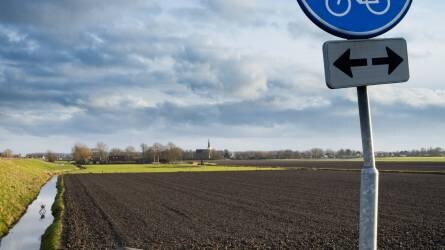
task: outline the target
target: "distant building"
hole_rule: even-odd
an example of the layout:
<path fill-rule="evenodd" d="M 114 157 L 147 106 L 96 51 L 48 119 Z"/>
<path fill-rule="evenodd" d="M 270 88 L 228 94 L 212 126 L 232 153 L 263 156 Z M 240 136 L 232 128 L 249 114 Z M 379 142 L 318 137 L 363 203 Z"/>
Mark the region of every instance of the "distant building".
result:
<path fill-rule="evenodd" d="M 26 157 L 27 158 L 35 159 L 39 159 L 46 160 L 47 154 L 48 153 L 29 153 L 31 154 L 27 154 Z"/>
<path fill-rule="evenodd" d="M 196 149 L 195 154 L 195 158 L 196 160 L 200 160 L 202 163 L 205 160 L 210 160 L 212 157 L 212 150 L 210 142 L 210 140 L 208 140 L 208 145 L 207 149 Z"/>
<path fill-rule="evenodd" d="M 52 153 L 55 157 L 56 160 L 61 161 L 70 161 L 73 159 L 72 154 L 64 153 Z M 34 159 L 38 159 L 47 160 L 48 153 L 31 153 L 24 156 L 27 158 Z"/>

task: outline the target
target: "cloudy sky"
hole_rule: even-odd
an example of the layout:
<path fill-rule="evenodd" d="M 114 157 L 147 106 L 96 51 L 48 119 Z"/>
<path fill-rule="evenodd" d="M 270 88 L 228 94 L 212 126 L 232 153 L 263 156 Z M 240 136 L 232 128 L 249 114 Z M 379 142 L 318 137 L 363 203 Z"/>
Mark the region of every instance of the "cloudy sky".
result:
<path fill-rule="evenodd" d="M 205 146 L 208 137 L 216 148 L 227 148 L 232 150 L 307 149 L 314 147 L 338 149 L 344 147 L 361 149 L 355 89 L 329 90 L 324 83 L 322 55 L 321 48 L 324 41 L 337 39 L 320 30 L 305 17 L 295 0 L 189 0 L 185 1 L 63 0 L 1 0 L 0 5 L 0 149 L 9 148 L 21 153 L 51 150 L 69 152 L 74 143 L 82 142 L 92 146 L 100 140 L 112 147 L 172 141 L 182 147 L 190 149 Z M 434 0 L 415 1 L 403 23 L 382 37 L 405 37 L 408 42 L 410 56 L 411 80 L 407 83 L 370 87 L 376 150 L 393 150 L 435 146 L 445 147 L 445 89 L 443 77 L 445 50 L 445 28 L 442 24 L 445 2 Z"/>

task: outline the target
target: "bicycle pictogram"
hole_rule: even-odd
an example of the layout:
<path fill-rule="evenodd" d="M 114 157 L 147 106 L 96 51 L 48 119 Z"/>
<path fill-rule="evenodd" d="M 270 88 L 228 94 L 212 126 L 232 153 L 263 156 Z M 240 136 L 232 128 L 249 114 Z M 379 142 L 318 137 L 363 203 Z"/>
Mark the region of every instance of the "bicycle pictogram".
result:
<path fill-rule="evenodd" d="M 325 0 L 326 9 L 330 12 L 329 13 L 337 17 L 342 17 L 347 15 L 351 12 L 353 0 Z M 358 4 L 362 5 L 366 5 L 367 9 L 374 15 L 382 15 L 386 14 L 389 10 L 391 6 L 390 0 L 355 0 Z M 381 8 L 382 4 L 384 4 L 385 8 Z"/>

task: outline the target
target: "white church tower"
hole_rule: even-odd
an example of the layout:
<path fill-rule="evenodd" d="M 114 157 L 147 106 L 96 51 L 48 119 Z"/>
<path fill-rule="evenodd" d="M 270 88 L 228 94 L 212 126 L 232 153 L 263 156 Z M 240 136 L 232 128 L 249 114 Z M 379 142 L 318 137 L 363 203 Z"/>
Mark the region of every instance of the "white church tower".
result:
<path fill-rule="evenodd" d="M 210 161 L 211 157 L 211 153 L 212 149 L 211 148 L 210 139 L 208 139 L 208 149 L 207 147 L 208 154 L 208 158 Z"/>

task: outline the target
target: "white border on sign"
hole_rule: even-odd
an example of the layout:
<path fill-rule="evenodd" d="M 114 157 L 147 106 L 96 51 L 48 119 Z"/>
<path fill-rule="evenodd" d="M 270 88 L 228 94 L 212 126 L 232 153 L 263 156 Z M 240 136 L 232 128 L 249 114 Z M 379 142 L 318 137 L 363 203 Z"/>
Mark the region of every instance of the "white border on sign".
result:
<path fill-rule="evenodd" d="M 332 25 L 328 23 L 315 13 L 310 7 L 307 3 L 308 0 L 302 0 L 302 1 L 306 8 L 310 13 L 313 17 L 317 18 L 318 21 L 327 27 L 337 32 L 350 35 L 357 36 L 366 36 L 375 34 L 380 32 L 390 27 L 400 20 L 399 19 L 404 15 L 404 14 L 409 6 L 411 0 L 407 0 L 404 7 L 400 12 L 391 22 L 384 26 L 380 28 L 371 31 L 365 32 L 355 32 L 341 29 Z M 308 1 L 312 1 L 314 0 L 310 0 Z"/>

